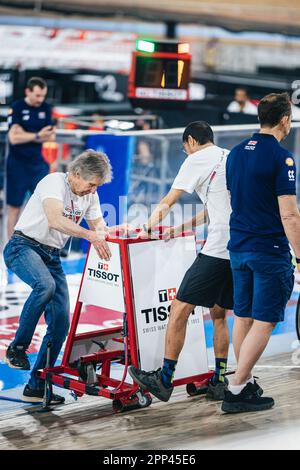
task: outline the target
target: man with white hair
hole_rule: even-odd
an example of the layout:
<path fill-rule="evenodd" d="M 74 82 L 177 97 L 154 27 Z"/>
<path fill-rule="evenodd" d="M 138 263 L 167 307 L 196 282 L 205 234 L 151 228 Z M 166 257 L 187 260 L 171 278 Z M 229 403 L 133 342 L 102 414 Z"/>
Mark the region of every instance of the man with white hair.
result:
<path fill-rule="evenodd" d="M 29 380 L 23 391 L 23 400 L 30 402 L 41 402 L 43 398 L 44 381 L 37 376 L 37 371 L 45 367 L 48 341 L 52 343 L 50 359 L 50 366 L 54 366 L 69 329 L 69 293 L 65 275 L 62 269 L 59 253 L 71 236 L 87 239 L 96 250 L 100 258 L 110 260 L 111 254 L 105 238 L 111 229 L 107 228 L 101 212 L 97 188 L 105 183 L 110 183 L 112 176 L 112 169 L 108 158 L 105 154 L 91 150 L 86 150 L 71 162 L 68 173 L 51 173 L 40 181 L 28 202 L 16 226 L 12 237 L 4 249 L 4 257 L 7 267 L 32 288 L 32 292 L 24 305 L 15 338 L 8 348 L 6 354 L 6 361 L 11 368 L 30 370 L 30 364 L 26 354 L 38 322 L 44 311 L 47 329 Z M 65 398 L 52 394 L 51 403 L 62 403 Z M 90 229 L 85 229 L 79 225 L 84 217 Z"/>

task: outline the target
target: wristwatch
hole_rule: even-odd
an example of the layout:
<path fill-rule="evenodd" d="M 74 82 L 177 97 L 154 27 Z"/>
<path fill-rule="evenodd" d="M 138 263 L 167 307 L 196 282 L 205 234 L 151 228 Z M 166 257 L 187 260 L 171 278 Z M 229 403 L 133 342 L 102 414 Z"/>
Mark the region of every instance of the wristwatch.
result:
<path fill-rule="evenodd" d="M 35 136 L 35 140 L 39 142 L 41 139 L 39 133 L 36 133 Z"/>

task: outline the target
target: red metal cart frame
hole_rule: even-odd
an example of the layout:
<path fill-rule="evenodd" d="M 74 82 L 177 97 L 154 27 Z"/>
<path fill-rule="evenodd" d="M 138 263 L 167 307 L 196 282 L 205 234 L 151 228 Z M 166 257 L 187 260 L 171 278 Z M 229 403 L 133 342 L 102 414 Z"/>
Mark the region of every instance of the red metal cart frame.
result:
<path fill-rule="evenodd" d="M 140 366 L 136 334 L 135 315 L 133 299 L 133 291 L 128 250 L 128 245 L 134 243 L 144 243 L 149 240 L 134 238 L 121 238 L 110 237 L 107 241 L 118 244 L 120 248 L 121 265 L 122 269 L 125 309 L 123 327 L 119 327 L 92 331 L 84 333 L 76 333 L 82 309 L 83 303 L 80 299 L 81 290 L 90 250 L 88 251 L 69 333 L 66 343 L 61 365 L 50 368 L 46 368 L 39 372 L 39 376 L 51 384 L 70 390 L 79 397 L 85 394 L 95 396 L 101 396 L 113 400 L 113 411 L 118 412 L 131 409 L 142 408 L 149 406 L 152 400 L 150 394 L 140 390 L 137 384 L 126 383 L 127 370 L 129 365 Z M 174 381 L 174 386 L 187 385 L 187 394 L 194 395 L 205 393 L 208 380 L 212 377 L 213 372 L 202 374 Z M 70 361 L 70 357 L 74 344 L 84 340 L 92 340 L 96 338 L 99 344 L 99 351 L 91 354 L 81 356 L 76 363 Z M 122 381 L 111 377 L 111 364 L 117 361 L 125 366 Z M 100 342 L 106 339 L 111 339 L 116 345 L 114 350 L 106 350 Z M 158 238 L 162 238 L 162 230 L 160 226 Z M 96 373 L 96 368 L 101 366 L 101 373 Z"/>

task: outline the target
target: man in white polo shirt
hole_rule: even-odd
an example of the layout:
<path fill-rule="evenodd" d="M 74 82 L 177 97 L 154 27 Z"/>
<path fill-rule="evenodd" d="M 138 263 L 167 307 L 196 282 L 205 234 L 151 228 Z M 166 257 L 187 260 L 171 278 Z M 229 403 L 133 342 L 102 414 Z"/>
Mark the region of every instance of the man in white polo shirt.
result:
<path fill-rule="evenodd" d="M 204 204 L 205 209 L 191 220 L 183 225 L 170 230 L 168 235 L 173 236 L 203 223 L 208 220 L 208 236 L 203 249 L 185 275 L 171 308 L 171 312 L 166 335 L 165 348 L 165 356 L 162 369 L 152 372 L 144 372 L 132 366 L 129 370 L 131 376 L 140 387 L 148 390 L 160 400 L 166 401 L 170 398 L 173 388 L 172 383 L 178 358 L 184 344 L 186 327 L 189 316 L 197 305 L 209 308 L 214 325 L 214 346 L 216 361 L 215 374 L 208 386 L 208 397 L 218 400 L 223 399 L 227 380 L 225 376 L 229 345 L 229 334 L 226 317 L 226 309 L 233 309 L 233 296 L 232 277 L 227 246 L 229 238 L 229 230 L 230 202 L 225 180 L 225 167 L 228 151 L 215 145 L 213 131 L 207 123 L 202 121 L 197 121 L 188 125 L 183 134 L 183 143 L 184 151 L 188 156 L 182 165 L 169 193 L 163 198 L 153 213 L 144 229 L 145 235 L 151 232 L 151 228 L 156 226 L 169 212 L 171 208 L 184 192 L 191 193 L 196 192 Z"/>
<path fill-rule="evenodd" d="M 30 370 L 30 365 L 26 353 L 41 315 L 44 313 L 47 326 L 47 331 L 32 370 L 30 379 L 23 392 L 23 401 L 40 402 L 43 398 L 44 382 L 37 377 L 37 371 L 45 367 L 47 343 L 52 342 L 50 366 L 54 365 L 68 332 L 69 324 L 69 298 L 67 282 L 60 261 L 59 252 L 65 245 L 70 236 L 85 238 L 93 245 L 101 258 L 109 260 L 111 254 L 105 238 L 109 231 L 102 216 L 96 187 L 111 181 L 112 173 L 108 157 L 104 153 L 87 150 L 72 161 L 69 167 L 69 173 L 52 173 L 41 180 L 27 204 L 16 226 L 14 234 L 4 249 L 4 257 L 7 267 L 32 288 L 32 292 L 24 305 L 15 338 L 8 348 L 6 355 L 6 361 L 11 368 Z M 63 397 L 52 394 L 51 403 L 63 403 Z M 79 225 L 84 217 L 90 229 L 85 229 Z"/>

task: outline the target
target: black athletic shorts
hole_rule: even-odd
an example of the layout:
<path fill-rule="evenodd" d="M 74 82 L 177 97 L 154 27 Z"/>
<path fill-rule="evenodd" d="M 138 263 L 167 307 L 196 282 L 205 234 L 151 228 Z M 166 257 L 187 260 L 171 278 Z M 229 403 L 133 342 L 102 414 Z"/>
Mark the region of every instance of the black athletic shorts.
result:
<path fill-rule="evenodd" d="M 210 308 L 216 304 L 222 308 L 229 309 L 233 309 L 233 285 L 232 274 L 229 260 L 222 259 L 205 255 L 200 253 L 192 265 L 187 271 L 179 288 L 176 298 L 180 301 L 199 306 Z"/>

